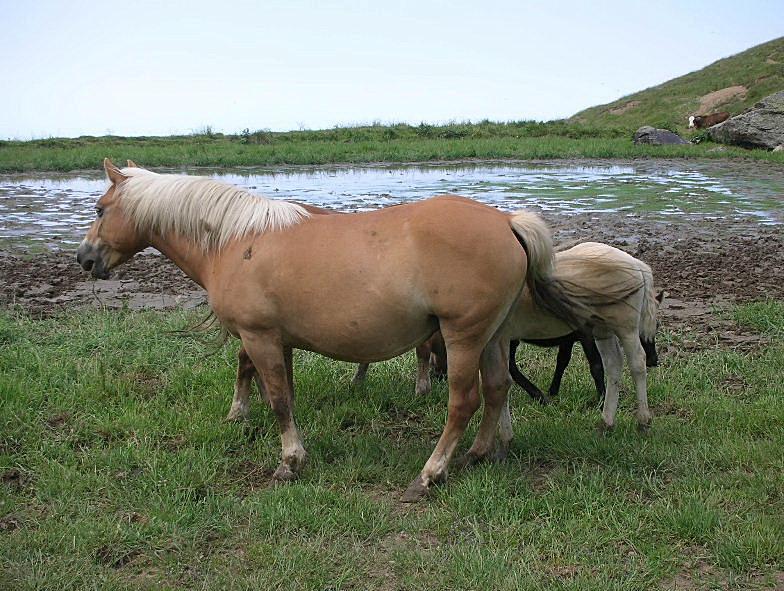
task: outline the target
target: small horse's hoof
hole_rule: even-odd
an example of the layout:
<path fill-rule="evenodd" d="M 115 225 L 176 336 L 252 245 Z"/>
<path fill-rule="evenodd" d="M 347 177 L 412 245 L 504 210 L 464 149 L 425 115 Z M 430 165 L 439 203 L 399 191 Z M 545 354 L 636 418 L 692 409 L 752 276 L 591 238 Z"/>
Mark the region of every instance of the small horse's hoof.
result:
<path fill-rule="evenodd" d="M 469 451 L 460 457 L 453 461 L 452 465 L 457 469 L 463 469 L 477 464 L 483 460 L 486 456 L 480 456 L 476 454 Z"/>
<path fill-rule="evenodd" d="M 602 420 L 598 424 L 596 430 L 598 435 L 603 436 L 609 435 L 615 429 L 615 424 L 609 425 Z"/>
<path fill-rule="evenodd" d="M 509 445 L 499 445 L 495 452 L 492 459 L 496 462 L 504 462 L 508 459 L 509 453 Z"/>
<path fill-rule="evenodd" d="M 431 392 L 431 387 L 429 383 L 425 386 L 420 386 L 420 384 L 417 384 L 415 390 L 415 394 L 418 396 L 428 396 Z"/>
<path fill-rule="evenodd" d="M 241 423 L 247 419 L 247 414 L 236 412 L 231 412 L 225 417 L 224 422 L 231 423 Z"/>
<path fill-rule="evenodd" d="M 281 482 L 290 482 L 296 480 L 298 476 L 291 468 L 288 464 L 281 463 L 275 471 L 272 477 L 274 481 Z"/>
<path fill-rule="evenodd" d="M 543 393 L 541 397 L 536 400 L 543 406 L 547 406 L 552 405 L 553 401 L 551 397 Z"/>
<path fill-rule="evenodd" d="M 637 429 L 640 434 L 645 435 L 649 433 L 651 429 L 651 423 L 649 420 L 648 422 L 642 423 L 638 423 L 637 425 Z"/>
<path fill-rule="evenodd" d="M 406 503 L 412 503 L 417 502 L 424 498 L 429 493 L 429 486 L 425 484 L 420 474 L 411 483 L 401 497 L 401 502 Z"/>

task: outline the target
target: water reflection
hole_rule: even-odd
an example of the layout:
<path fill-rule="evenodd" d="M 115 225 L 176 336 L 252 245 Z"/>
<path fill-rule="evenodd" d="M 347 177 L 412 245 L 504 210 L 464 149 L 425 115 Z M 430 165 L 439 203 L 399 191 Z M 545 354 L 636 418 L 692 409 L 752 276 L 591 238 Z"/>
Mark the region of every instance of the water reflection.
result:
<path fill-rule="evenodd" d="M 207 174 L 274 198 L 292 199 L 345 211 L 364 211 L 401 202 L 422 199 L 439 193 L 457 193 L 509 210 L 534 205 L 545 211 L 563 214 L 614 212 L 644 215 L 659 219 L 671 219 L 676 216 L 755 218 L 761 223 L 779 223 L 781 219 L 784 172 L 766 163 L 707 161 L 644 161 L 637 163 L 546 163 L 391 166 L 287 168 L 283 169 L 246 168 L 167 171 Z M 0 240 L 4 247 L 36 244 L 71 249 L 82 237 L 93 216 L 94 202 L 105 191 L 106 182 L 101 171 L 90 173 L 0 176 Z"/>

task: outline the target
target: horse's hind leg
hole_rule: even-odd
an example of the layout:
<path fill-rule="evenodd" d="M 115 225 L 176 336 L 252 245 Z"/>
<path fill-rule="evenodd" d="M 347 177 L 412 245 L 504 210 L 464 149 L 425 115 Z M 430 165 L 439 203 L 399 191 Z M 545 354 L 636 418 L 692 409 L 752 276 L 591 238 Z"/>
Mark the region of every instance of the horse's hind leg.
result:
<path fill-rule="evenodd" d="M 278 480 L 294 480 L 304 464 L 306 454 L 293 415 L 293 380 L 292 351 L 290 347 L 283 347 L 277 335 L 269 334 L 243 333 L 241 335 L 244 347 L 259 372 L 267 393 L 267 398 L 276 417 L 281 433 L 282 454 L 281 461 L 272 478 Z"/>
<path fill-rule="evenodd" d="M 480 372 L 482 380 L 482 394 L 485 406 L 477 435 L 471 447 L 464 457 L 463 464 L 471 464 L 488 457 L 494 449 L 495 443 L 495 434 L 502 414 L 507 402 L 508 392 L 511 381 L 508 370 L 508 360 L 509 348 L 506 340 L 492 339 L 483 352 L 480 362 Z"/>
<path fill-rule="evenodd" d="M 474 348 L 456 346 L 448 349 L 449 361 L 448 371 L 449 397 L 447 421 L 443 432 L 434 450 L 420 474 L 409 486 L 401 498 L 402 502 L 414 502 L 424 497 L 431 485 L 447 481 L 448 465 L 452 455 L 471 418 L 480 405 L 478 385 L 478 368 L 481 351 Z"/>
<path fill-rule="evenodd" d="M 593 338 L 585 335 L 580 338 L 581 345 L 587 360 L 589 364 L 590 372 L 594 381 L 598 396 L 598 400 L 600 403 L 605 396 L 606 389 L 605 384 L 604 366 L 601 355 Z"/>
<path fill-rule="evenodd" d="M 521 372 L 517 365 L 515 357 L 517 348 L 520 341 L 511 341 L 509 350 L 508 361 L 508 370 L 514 382 L 519 386 L 533 399 L 539 402 L 543 405 L 547 405 L 552 402 L 547 395 L 546 395 Z"/>
<path fill-rule="evenodd" d="M 570 340 L 567 342 L 562 342 L 559 346 L 558 350 L 556 367 L 551 384 L 549 388 L 549 396 L 557 396 L 560 390 L 561 382 L 566 369 L 570 362 L 572 355 L 573 347 L 575 340 Z"/>
<path fill-rule="evenodd" d="M 623 362 L 623 355 L 617 338 L 613 335 L 608 338 L 600 339 L 596 339 L 596 345 L 601 355 L 606 373 L 607 377 L 606 391 L 603 410 L 602 414 L 603 422 L 600 426 L 601 429 L 606 430 L 612 429 L 615 425 L 615 419 L 617 411 L 619 392 Z"/>
<path fill-rule="evenodd" d="M 257 375 L 256 368 L 244 348 L 241 347 L 238 354 L 238 364 L 234 395 L 231 407 L 226 419 L 228 421 L 239 421 L 247 418 L 250 408 L 249 402 L 251 390 L 251 382 Z"/>
<path fill-rule="evenodd" d="M 621 338 L 621 342 L 628 361 L 635 386 L 637 398 L 637 409 L 636 413 L 639 429 L 644 431 L 648 429 L 653 418 L 648 406 L 647 393 L 647 382 L 646 355 L 643 347 L 637 334 L 624 334 Z"/>

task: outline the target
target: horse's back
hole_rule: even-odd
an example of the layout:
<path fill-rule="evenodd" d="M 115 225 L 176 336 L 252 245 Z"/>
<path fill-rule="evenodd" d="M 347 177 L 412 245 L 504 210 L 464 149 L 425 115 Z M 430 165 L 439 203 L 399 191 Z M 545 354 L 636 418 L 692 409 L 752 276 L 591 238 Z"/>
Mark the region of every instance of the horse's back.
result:
<path fill-rule="evenodd" d="M 226 251 L 222 292 L 230 294 L 231 301 L 224 299 L 225 315 L 241 315 L 238 325 L 252 320 L 258 325 L 278 325 L 292 345 L 325 353 L 330 356 L 355 361 L 372 361 L 393 356 L 425 340 L 441 322 L 498 326 L 525 282 L 526 256 L 510 227 L 506 214 L 464 198 L 440 197 L 370 212 L 345 215 L 314 215 L 287 229 L 247 238 Z"/>
<path fill-rule="evenodd" d="M 594 320 L 598 322 L 598 330 L 601 335 L 602 328 L 633 330 L 639 325 L 645 287 L 652 278 L 651 270 L 648 265 L 624 251 L 606 244 L 594 242 L 585 242 L 556 254 L 556 270 L 554 276 L 568 291 L 570 295 L 587 306 L 594 314 Z"/>

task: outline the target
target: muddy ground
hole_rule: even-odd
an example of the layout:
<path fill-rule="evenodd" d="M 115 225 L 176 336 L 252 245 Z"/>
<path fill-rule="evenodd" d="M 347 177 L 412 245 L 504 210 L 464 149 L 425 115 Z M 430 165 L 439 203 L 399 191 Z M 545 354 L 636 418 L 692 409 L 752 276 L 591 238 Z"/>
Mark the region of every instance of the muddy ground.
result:
<path fill-rule="evenodd" d="M 556 244 L 561 246 L 584 240 L 596 240 L 617 246 L 652 265 L 657 286 L 668 291 L 668 299 L 661 313 L 662 327 L 682 334 L 684 348 L 702 348 L 718 344 L 746 349 L 756 347 L 765 342 L 762 337 L 732 321 L 725 311 L 734 303 L 784 297 L 784 230 L 779 226 L 763 226 L 754 221 L 696 220 L 651 221 L 642 216 L 629 216 L 618 214 L 585 215 L 572 216 L 545 216 L 555 231 Z M 171 309 L 177 307 L 194 307 L 207 303 L 204 292 L 171 263 L 157 254 L 142 253 L 115 271 L 110 281 L 94 281 L 78 267 L 73 252 L 57 252 L 30 257 L 17 253 L 0 252 L 0 306 L 19 308 L 35 316 L 55 314 L 81 306 Z"/>

